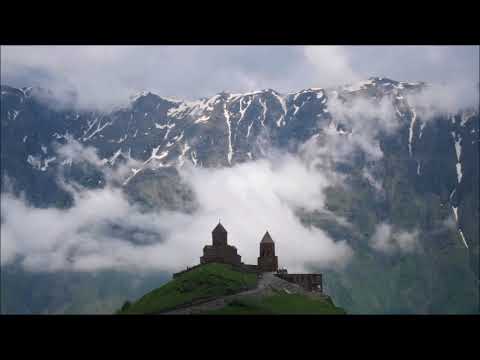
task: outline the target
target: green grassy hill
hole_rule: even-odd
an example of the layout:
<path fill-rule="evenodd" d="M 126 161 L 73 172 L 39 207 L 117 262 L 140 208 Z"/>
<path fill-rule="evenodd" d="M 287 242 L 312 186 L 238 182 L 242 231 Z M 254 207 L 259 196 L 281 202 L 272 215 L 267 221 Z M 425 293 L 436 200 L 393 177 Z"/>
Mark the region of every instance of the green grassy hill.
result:
<path fill-rule="evenodd" d="M 257 280 L 256 275 L 251 273 L 247 273 L 236 270 L 231 266 L 226 264 L 217 264 L 214 263 L 201 266 L 188 272 L 182 274 L 159 288 L 148 293 L 138 300 L 129 306 L 125 306 L 118 312 L 121 314 L 150 314 L 159 313 L 193 301 L 212 298 L 234 294 L 255 287 Z"/>
<path fill-rule="evenodd" d="M 159 288 L 148 293 L 132 304 L 127 303 L 116 313 L 121 314 L 158 314 L 173 309 L 182 305 L 187 305 L 193 302 L 212 299 L 242 292 L 246 290 L 255 288 L 257 284 L 257 278 L 255 274 L 240 271 L 227 264 L 207 264 L 182 274 Z M 313 297 L 301 294 L 289 294 L 279 291 L 266 291 L 264 295 L 258 296 L 240 295 L 229 301 L 225 307 L 205 312 L 205 314 L 345 314 L 344 310 L 335 306 L 329 297 Z"/>
<path fill-rule="evenodd" d="M 307 314 L 328 315 L 347 314 L 344 310 L 335 306 L 329 297 L 323 298 L 312 298 L 299 294 L 292 294 L 278 293 L 278 294 L 267 296 L 259 299 L 246 297 L 234 300 L 224 308 L 208 312 L 207 314 L 232 315 L 243 314 L 247 315 L 264 314 Z"/>

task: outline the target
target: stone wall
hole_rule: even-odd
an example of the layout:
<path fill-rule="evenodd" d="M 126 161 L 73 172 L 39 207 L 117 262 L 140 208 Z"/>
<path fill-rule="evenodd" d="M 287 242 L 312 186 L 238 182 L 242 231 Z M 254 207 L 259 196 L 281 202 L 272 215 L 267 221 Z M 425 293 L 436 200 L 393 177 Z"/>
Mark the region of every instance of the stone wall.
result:
<path fill-rule="evenodd" d="M 260 272 L 258 265 L 248 264 L 243 264 L 242 262 L 242 267 L 244 271 L 250 272 L 254 272 L 256 273 Z"/>
<path fill-rule="evenodd" d="M 276 276 L 287 281 L 297 284 L 303 287 L 305 290 L 310 291 L 323 293 L 322 274 L 290 274 L 283 272 L 281 273 L 277 273 Z"/>
<path fill-rule="evenodd" d="M 264 272 L 273 272 L 277 271 L 278 267 L 278 257 L 276 256 L 266 256 L 262 257 L 258 257 L 258 267 Z"/>
<path fill-rule="evenodd" d="M 209 245 L 206 245 L 203 250 L 203 255 L 200 259 L 200 263 L 202 264 L 214 262 L 219 263 L 226 263 L 234 265 L 241 265 L 241 256 L 237 254 L 237 250 L 234 246 L 226 245 L 217 245 L 213 246 Z"/>
<path fill-rule="evenodd" d="M 273 242 L 260 242 L 260 255 L 257 260 L 258 267 L 264 272 L 274 272 L 278 270 L 278 258 L 275 254 L 275 246 Z"/>

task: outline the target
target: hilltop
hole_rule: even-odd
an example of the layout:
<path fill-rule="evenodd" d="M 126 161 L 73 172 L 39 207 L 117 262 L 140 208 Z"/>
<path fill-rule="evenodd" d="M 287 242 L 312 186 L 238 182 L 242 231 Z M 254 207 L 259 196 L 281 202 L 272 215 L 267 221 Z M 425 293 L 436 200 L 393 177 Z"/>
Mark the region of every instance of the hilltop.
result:
<path fill-rule="evenodd" d="M 266 272 L 258 279 L 256 274 L 242 271 L 231 265 L 215 263 L 209 263 L 198 267 L 188 272 L 183 273 L 164 285 L 148 293 L 132 304 L 127 302 L 116 314 L 159 314 L 163 313 L 172 314 L 345 314 L 344 310 L 335 306 L 329 297 L 322 294 L 309 293 L 299 286 L 276 277 L 272 274 Z"/>

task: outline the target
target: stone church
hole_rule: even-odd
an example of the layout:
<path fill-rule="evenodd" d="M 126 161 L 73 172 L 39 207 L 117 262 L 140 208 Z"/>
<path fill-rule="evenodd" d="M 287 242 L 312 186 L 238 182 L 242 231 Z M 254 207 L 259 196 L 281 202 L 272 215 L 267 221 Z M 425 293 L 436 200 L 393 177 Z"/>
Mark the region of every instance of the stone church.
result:
<path fill-rule="evenodd" d="M 228 234 L 226 230 L 219 221 L 219 224 L 213 229 L 212 234 L 212 245 L 205 245 L 203 249 L 203 255 L 200 259 L 200 263 L 203 264 L 213 262 L 222 263 L 226 263 L 241 266 L 241 257 L 242 256 L 238 255 L 236 247 L 227 244 L 227 240 Z"/>
<path fill-rule="evenodd" d="M 271 236 L 267 230 L 260 242 L 259 246 L 260 250 L 256 265 L 245 264 L 241 261 L 241 257 L 238 253 L 236 247 L 228 244 L 228 232 L 220 222 L 212 231 L 212 244 L 203 246 L 203 256 L 200 257 L 200 264 L 173 275 L 175 277 L 180 274 L 207 263 L 224 263 L 232 265 L 244 271 L 255 272 L 259 274 L 266 272 L 272 272 L 277 276 L 287 281 L 298 284 L 308 291 L 323 292 L 322 281 L 322 274 L 289 274 L 286 269 L 279 270 L 278 263 L 278 258 L 275 253 L 275 244 Z"/>
<path fill-rule="evenodd" d="M 228 232 L 219 222 L 212 232 L 212 245 L 205 245 L 203 249 L 203 255 L 200 259 L 200 264 L 210 263 L 214 262 L 219 263 L 225 263 L 237 266 L 244 266 L 252 270 L 255 270 L 263 272 L 274 272 L 278 270 L 278 259 L 275 253 L 275 244 L 267 230 L 260 243 L 260 256 L 258 257 L 257 266 L 245 264 L 241 261 L 241 257 L 237 252 L 236 246 L 228 245 Z"/>

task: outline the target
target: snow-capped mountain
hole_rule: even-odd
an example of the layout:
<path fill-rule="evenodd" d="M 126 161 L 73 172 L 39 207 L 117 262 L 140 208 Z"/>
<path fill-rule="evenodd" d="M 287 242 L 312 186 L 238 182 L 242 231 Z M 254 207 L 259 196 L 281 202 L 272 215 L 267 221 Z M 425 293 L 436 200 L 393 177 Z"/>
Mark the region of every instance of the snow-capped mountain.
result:
<path fill-rule="evenodd" d="M 399 131 L 402 137 L 401 146 L 411 157 L 418 176 L 427 176 L 428 167 L 420 151 L 429 133 L 429 123 L 418 117 L 414 108 L 409 105 L 406 99 L 408 95 L 419 91 L 427 85 L 423 83 L 399 82 L 384 78 L 371 78 L 366 81 L 351 85 L 329 89 L 313 88 L 290 94 L 281 94 L 271 89 L 240 94 L 220 93 L 214 96 L 194 101 L 171 100 L 149 92 L 142 92 L 132 97 L 131 103 L 123 108 L 108 113 L 94 112 L 79 112 L 67 109 L 55 110 L 53 92 L 39 88 L 17 89 L 2 85 L 1 95 L 2 107 L 2 145 L 11 154 L 4 159 L 7 164 L 1 169 L 10 174 L 9 161 L 16 152 L 14 167 L 27 166 L 32 173 L 54 171 L 55 167 L 72 164 L 68 159 L 62 162 L 55 156 L 53 147 L 54 143 L 63 143 L 70 137 L 86 145 L 94 146 L 107 166 L 115 166 L 116 162 L 131 158 L 141 161 L 142 165 L 132 169 L 126 181 L 140 174 L 146 168 L 156 168 L 172 166 L 183 166 L 187 160 L 195 166 L 231 166 L 239 162 L 252 160 L 265 156 L 266 144 L 294 151 L 298 146 L 325 129 L 348 133 L 348 125 L 332 117 L 330 107 L 332 101 L 347 102 L 357 98 L 384 99 L 391 101 L 398 117 L 404 125 Z M 464 112 L 460 114 L 450 114 L 452 120 L 448 130 L 451 139 L 447 141 L 456 155 L 454 161 L 459 185 L 469 165 L 463 163 L 462 148 L 476 147 L 478 142 L 478 121 L 470 121 L 478 116 L 478 112 Z"/>
<path fill-rule="evenodd" d="M 64 144 L 70 139 L 95 148 L 104 166 L 115 167 L 132 159 L 136 159 L 123 180 L 123 187 L 145 200 L 137 193 L 155 181 L 162 190 L 176 188 L 178 184 L 171 180 L 177 167 L 185 166 L 188 162 L 197 167 L 228 167 L 265 157 L 271 147 L 294 153 L 307 141 L 319 141 L 319 146 L 330 137 L 338 137 L 337 141 L 353 142 L 357 148 L 350 163 L 337 164 L 338 170 L 349 174 L 351 190 L 349 194 L 337 192 L 326 199 L 331 211 L 338 213 L 356 226 L 356 231 L 346 237 L 357 251 L 364 251 L 363 245 L 372 233 L 373 218 L 378 221 L 387 219 L 393 224 L 409 228 L 416 226 L 422 229 L 422 240 L 426 249 L 434 249 L 415 266 L 450 271 L 451 267 L 444 267 L 443 249 L 453 247 L 445 258 L 454 259 L 460 251 L 467 259 L 478 283 L 478 149 L 479 109 L 465 109 L 454 113 L 442 112 L 427 119 L 421 105 L 410 101 L 430 85 L 420 82 L 404 82 L 383 78 L 371 78 L 359 83 L 331 88 L 311 88 L 288 94 L 269 89 L 240 94 L 222 92 L 211 97 L 192 101 L 175 100 L 148 92 L 133 95 L 130 103 L 111 112 L 77 111 L 71 106 L 57 104 L 53 92 L 39 88 L 18 89 L 1 85 L 1 155 L 2 191 L 8 184 L 17 194 L 22 193 L 35 206 L 65 206 L 67 197 L 56 181 L 58 170 L 62 170 L 86 186 L 97 187 L 103 184 L 101 174 L 71 165 L 75 159 L 59 158 L 55 150 L 56 144 Z M 354 104 L 362 98 L 391 110 L 397 126 L 391 128 L 382 111 L 372 112 Z M 310 225 L 328 228 L 333 238 L 339 230 L 314 214 L 305 214 Z M 456 232 L 449 235 L 438 231 L 438 224 L 449 216 L 455 219 Z M 364 142 L 378 142 L 382 157 L 371 159 L 364 154 L 369 151 Z M 383 188 L 381 199 L 374 199 L 373 184 L 378 182 Z M 344 279 L 354 279 L 362 272 L 352 266 L 351 274 Z M 330 293 L 341 296 L 339 284 Z M 157 196 L 168 196 L 169 191 L 159 191 Z M 380 268 L 385 269 L 384 260 L 378 260 Z M 347 299 L 338 302 L 344 307 Z M 367 177 L 362 169 L 369 169 Z M 373 136 L 364 138 L 365 133 Z"/>
<path fill-rule="evenodd" d="M 2 86 L 2 125 L 9 128 L 23 124 L 25 131 L 9 140 L 23 143 L 25 148 L 32 148 L 31 153 L 26 154 L 25 159 L 35 170 L 44 171 L 54 164 L 51 145 L 71 137 L 87 145 L 95 146 L 111 166 L 122 157 L 131 157 L 141 160 L 146 164 L 156 160 L 158 166 L 181 166 L 187 160 L 198 166 L 231 166 L 238 162 L 254 159 L 264 155 L 259 138 L 267 138 L 270 144 L 281 147 L 293 143 L 302 143 L 315 134 L 323 127 L 336 125 L 329 112 L 329 100 L 333 98 L 345 100 L 355 96 L 392 97 L 399 111 L 406 105 L 401 103 L 404 93 L 418 90 L 424 84 L 399 82 L 378 78 L 373 78 L 362 83 L 335 89 L 307 89 L 291 94 L 281 94 L 271 89 L 241 94 L 220 93 L 212 97 L 193 101 L 174 101 L 145 91 L 134 96 L 130 105 L 110 113 L 90 112 L 78 112 L 70 110 L 53 111 L 49 113 L 35 114 L 35 110 L 53 96 L 51 92 L 39 88 L 18 89 Z M 410 147 L 414 137 L 411 130 L 409 140 Z"/>

